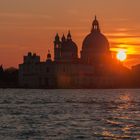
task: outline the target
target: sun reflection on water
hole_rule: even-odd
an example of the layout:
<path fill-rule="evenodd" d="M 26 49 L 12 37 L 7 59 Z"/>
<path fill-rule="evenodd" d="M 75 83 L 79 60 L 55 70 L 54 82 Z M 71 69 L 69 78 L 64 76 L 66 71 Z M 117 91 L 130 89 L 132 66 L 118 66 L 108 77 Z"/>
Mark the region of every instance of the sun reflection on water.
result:
<path fill-rule="evenodd" d="M 132 118 L 131 114 L 128 114 L 128 110 L 132 108 L 133 107 L 132 104 L 132 98 L 129 93 L 123 93 L 125 94 L 120 94 L 117 99 L 114 103 L 114 106 L 116 106 L 112 112 L 111 114 L 112 118 L 106 120 L 106 124 L 110 127 L 112 127 L 112 129 L 107 129 L 102 132 L 102 134 L 104 137 L 111 138 L 109 137 L 116 139 L 116 140 L 119 139 L 127 139 L 128 137 L 128 140 L 130 135 L 131 129 L 135 128 L 134 127 L 134 124 L 131 123 Z M 119 133 L 116 133 L 115 131 L 116 127 Z"/>
<path fill-rule="evenodd" d="M 131 98 L 129 94 L 125 94 L 120 96 L 120 100 L 124 102 L 130 102 L 131 100 Z"/>
<path fill-rule="evenodd" d="M 121 103 L 119 104 L 118 108 L 123 110 L 124 109 L 128 109 L 131 105 L 131 100 L 132 100 L 129 94 L 123 94 L 125 95 L 120 95 L 120 97 L 119 98 Z"/>

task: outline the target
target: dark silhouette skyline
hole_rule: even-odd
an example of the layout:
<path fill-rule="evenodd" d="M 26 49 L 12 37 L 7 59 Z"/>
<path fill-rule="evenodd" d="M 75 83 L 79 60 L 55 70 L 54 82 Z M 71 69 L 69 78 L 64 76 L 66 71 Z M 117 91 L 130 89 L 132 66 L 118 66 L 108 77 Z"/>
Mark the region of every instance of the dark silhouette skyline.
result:
<path fill-rule="evenodd" d="M 80 52 L 80 56 L 78 56 L 78 46 L 74 40 L 71 32 L 69 30 L 66 36 L 63 33 L 62 37 L 57 33 L 54 39 L 54 60 L 52 57 L 50 50 L 48 50 L 46 61 L 41 61 L 40 56 L 35 53 L 30 52 L 23 57 L 23 63 L 19 64 L 19 69 L 14 68 L 12 67 L 4 70 L 2 64 L 0 67 L 0 87 L 8 87 L 15 88 L 13 87 L 26 88 L 130 88 L 134 88 L 139 87 L 139 79 L 140 65 L 133 66 L 131 70 L 124 66 L 122 62 L 117 59 L 116 57 L 114 58 L 110 50 L 110 44 L 107 37 L 101 31 L 99 22 L 96 15 L 92 23 L 92 27 L 90 33 L 83 38 L 82 48 Z"/>
<path fill-rule="evenodd" d="M 54 59 L 52 59 L 50 51 L 48 53 L 46 61 L 41 61 L 40 56 L 35 53 L 30 52 L 24 56 L 24 60 L 22 64 L 19 65 L 19 86 L 25 88 L 113 88 L 130 87 L 133 85 L 134 79 L 133 72 L 122 64 L 121 62 L 112 56 L 110 49 L 110 45 L 108 40 L 106 36 L 101 31 L 99 22 L 96 15 L 92 23 L 92 28 L 89 34 L 84 38 L 81 51 L 80 58 L 78 55 L 78 47 L 72 36 L 71 32 L 69 30 L 65 38 L 65 35 L 61 36 L 57 33 L 54 39 Z"/>

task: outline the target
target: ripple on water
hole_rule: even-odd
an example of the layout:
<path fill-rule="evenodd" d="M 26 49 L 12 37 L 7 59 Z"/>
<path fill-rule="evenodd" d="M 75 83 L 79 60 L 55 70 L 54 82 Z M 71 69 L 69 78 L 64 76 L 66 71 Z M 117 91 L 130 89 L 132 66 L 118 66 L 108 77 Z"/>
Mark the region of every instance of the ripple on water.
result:
<path fill-rule="evenodd" d="M 113 90 L 36 90 L 14 89 L 6 89 L 4 90 L 0 89 L 0 139 L 4 139 L 15 140 L 15 139 L 22 140 L 30 139 L 45 140 L 43 139 L 52 140 L 89 140 L 136 140 L 140 139 L 140 89 L 134 90 L 127 89 Z"/>

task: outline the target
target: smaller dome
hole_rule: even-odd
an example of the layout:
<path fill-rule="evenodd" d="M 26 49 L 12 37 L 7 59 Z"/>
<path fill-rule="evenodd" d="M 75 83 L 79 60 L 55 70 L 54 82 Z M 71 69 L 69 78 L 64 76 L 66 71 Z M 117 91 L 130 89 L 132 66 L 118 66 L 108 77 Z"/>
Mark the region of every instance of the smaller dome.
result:
<path fill-rule="evenodd" d="M 67 37 L 67 39 L 66 40 L 61 42 L 61 54 L 62 60 L 67 61 L 73 61 L 77 59 L 78 48 L 75 42 L 71 40 L 73 39 L 72 38 L 69 30 Z"/>
<path fill-rule="evenodd" d="M 67 40 L 67 41 L 62 43 L 62 51 L 77 51 L 77 47 L 76 43 L 71 40 Z"/>
<path fill-rule="evenodd" d="M 47 60 L 51 60 L 51 55 L 50 50 L 48 50 L 47 59 Z"/>
<path fill-rule="evenodd" d="M 72 37 L 70 32 L 69 30 L 67 37 L 68 38 L 64 40 L 66 41 L 62 41 L 62 51 L 67 51 L 71 52 L 76 51 L 77 53 L 77 47 L 76 43 L 72 41 Z M 64 37 L 63 36 L 63 38 L 64 38 Z"/>

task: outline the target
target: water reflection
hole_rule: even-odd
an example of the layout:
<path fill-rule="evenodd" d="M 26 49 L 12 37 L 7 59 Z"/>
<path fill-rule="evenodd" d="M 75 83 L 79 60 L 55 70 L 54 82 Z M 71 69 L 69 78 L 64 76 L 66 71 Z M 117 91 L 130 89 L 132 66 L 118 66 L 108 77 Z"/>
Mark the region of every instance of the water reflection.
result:
<path fill-rule="evenodd" d="M 113 107 L 112 108 L 112 110 L 109 115 L 112 117 L 107 118 L 106 123 L 107 127 L 106 128 L 102 133 L 103 136 L 106 137 L 113 137 L 115 139 L 124 139 L 128 138 L 129 140 L 131 133 L 131 129 L 135 128 L 134 127 L 134 125 L 131 121 L 133 120 L 132 114 L 131 116 L 130 110 L 131 110 L 135 109 L 132 107 L 134 107 L 132 103 L 133 103 L 133 100 L 132 95 L 128 94 L 130 93 L 124 93 L 126 94 L 122 94 L 118 95 L 116 99 L 113 104 L 109 104 L 109 108 Z M 111 128 L 113 129 L 108 129 L 108 127 Z"/>
<path fill-rule="evenodd" d="M 131 106 L 131 102 L 132 100 L 129 94 L 123 94 L 125 95 L 120 95 L 119 100 L 120 98 L 120 105 L 119 103 L 118 108 L 121 110 L 119 111 L 124 110 L 122 111 L 129 109 Z M 127 117 L 127 116 L 126 115 L 126 117 Z"/>
<path fill-rule="evenodd" d="M 140 109 L 140 90 L 6 90 L 0 92 L 0 131 L 0 139 L 9 139 L 11 140 L 20 139 L 24 140 L 29 139 L 51 139 L 56 140 L 60 139 L 76 140 L 80 139 L 107 140 L 138 140 L 140 135 Z"/>

